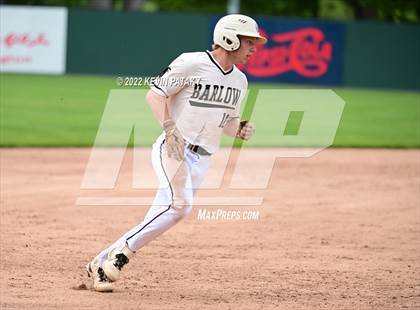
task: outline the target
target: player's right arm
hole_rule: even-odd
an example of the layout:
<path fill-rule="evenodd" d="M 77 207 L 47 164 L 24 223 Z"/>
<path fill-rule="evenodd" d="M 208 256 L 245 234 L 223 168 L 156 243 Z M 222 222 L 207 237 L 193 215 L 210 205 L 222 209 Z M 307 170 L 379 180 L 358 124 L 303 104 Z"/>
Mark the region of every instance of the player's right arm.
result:
<path fill-rule="evenodd" d="M 184 158 L 184 140 L 181 134 L 177 128 L 175 123 L 170 116 L 168 106 L 169 98 L 162 96 L 150 89 L 146 96 L 146 100 L 148 103 L 155 117 L 161 124 L 165 132 L 165 139 L 167 148 L 168 156 L 173 157 L 177 160 L 180 161 Z"/>
<path fill-rule="evenodd" d="M 154 91 L 150 89 L 146 95 L 146 100 L 150 107 L 156 119 L 163 125 L 164 121 L 170 118 L 170 115 L 169 115 L 167 102 L 170 100 L 164 96 L 158 94 Z"/>
<path fill-rule="evenodd" d="M 146 99 L 149 104 L 156 119 L 162 124 L 171 117 L 169 110 L 169 106 L 171 101 L 170 98 L 174 96 L 184 88 L 184 85 L 177 83 L 173 83 L 178 79 L 184 79 L 187 77 L 191 76 L 194 66 L 193 60 L 189 55 L 184 53 L 177 57 L 158 77 L 154 82 L 146 96 Z"/>
<path fill-rule="evenodd" d="M 192 75 L 194 68 L 194 62 L 190 55 L 186 54 L 181 54 L 164 70 L 160 77 L 161 82 L 154 82 L 150 91 L 146 94 L 146 99 L 155 117 L 162 125 L 165 132 L 165 139 L 168 151 L 168 156 L 173 157 L 178 160 L 182 160 L 184 155 L 184 150 L 185 142 L 182 135 L 176 126 L 175 121 L 171 118 L 169 106 L 171 101 L 170 98 L 180 92 L 185 86 L 181 83 L 176 83 L 177 80 L 184 79 Z"/>

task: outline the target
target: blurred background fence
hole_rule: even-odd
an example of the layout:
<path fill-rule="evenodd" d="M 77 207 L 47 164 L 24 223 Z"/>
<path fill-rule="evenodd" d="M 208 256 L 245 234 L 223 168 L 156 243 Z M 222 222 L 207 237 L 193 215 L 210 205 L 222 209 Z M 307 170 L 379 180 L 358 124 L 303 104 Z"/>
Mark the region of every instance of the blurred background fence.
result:
<path fill-rule="evenodd" d="M 161 12 L 152 13 L 137 11 L 86 9 L 70 7 L 23 6 L 0 5 L 0 72 L 44 73 L 57 74 L 67 73 L 113 75 L 152 76 L 157 74 L 183 51 L 202 51 L 211 47 L 212 29 L 220 14 Z M 241 68 L 252 82 L 292 83 L 333 86 L 349 86 L 419 90 L 420 86 L 420 27 L 418 23 L 389 23 L 378 21 L 343 21 L 319 19 L 264 16 L 256 16 L 262 31 L 269 39 L 269 43 L 259 49 L 247 65 Z"/>

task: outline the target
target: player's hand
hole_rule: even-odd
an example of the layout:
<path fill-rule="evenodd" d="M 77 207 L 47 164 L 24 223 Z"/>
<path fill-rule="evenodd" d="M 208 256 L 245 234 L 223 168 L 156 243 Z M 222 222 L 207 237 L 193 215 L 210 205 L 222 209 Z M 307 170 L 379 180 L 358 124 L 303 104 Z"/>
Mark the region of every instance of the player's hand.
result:
<path fill-rule="evenodd" d="M 236 137 L 237 137 L 243 140 L 249 140 L 255 132 L 255 125 L 248 121 L 244 120 L 240 122 L 240 124 Z"/>
<path fill-rule="evenodd" d="M 172 119 L 167 119 L 163 124 L 163 128 L 165 132 L 165 137 L 167 152 L 169 158 L 173 158 L 181 162 L 184 158 L 184 151 L 185 143 L 182 135 L 176 126 Z"/>

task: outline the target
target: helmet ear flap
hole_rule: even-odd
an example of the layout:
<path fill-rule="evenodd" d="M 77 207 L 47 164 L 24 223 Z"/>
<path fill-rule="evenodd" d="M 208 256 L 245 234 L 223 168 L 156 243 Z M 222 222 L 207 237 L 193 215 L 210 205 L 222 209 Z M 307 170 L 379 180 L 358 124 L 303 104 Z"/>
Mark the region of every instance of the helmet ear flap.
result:
<path fill-rule="evenodd" d="M 229 39 L 224 36 L 223 35 L 223 40 L 229 45 L 231 45 L 233 42 Z"/>
<path fill-rule="evenodd" d="M 238 49 L 240 45 L 240 41 L 237 35 L 234 31 L 225 29 L 220 26 L 221 25 L 216 25 L 214 32 L 214 40 L 213 38 L 214 43 L 220 46 L 226 50 L 229 51 L 233 51 Z"/>
<path fill-rule="evenodd" d="M 233 35 L 234 37 L 235 38 L 230 38 L 226 35 L 224 35 L 223 34 L 222 39 L 224 43 L 222 47 L 223 47 L 228 50 L 233 51 L 239 49 L 240 45 L 240 40 L 237 35 Z"/>
<path fill-rule="evenodd" d="M 231 48 L 232 51 L 234 47 L 233 48 L 233 43 L 230 39 L 225 36 L 223 36 L 222 40 L 223 38 L 223 41 L 227 44 L 225 45 Z"/>

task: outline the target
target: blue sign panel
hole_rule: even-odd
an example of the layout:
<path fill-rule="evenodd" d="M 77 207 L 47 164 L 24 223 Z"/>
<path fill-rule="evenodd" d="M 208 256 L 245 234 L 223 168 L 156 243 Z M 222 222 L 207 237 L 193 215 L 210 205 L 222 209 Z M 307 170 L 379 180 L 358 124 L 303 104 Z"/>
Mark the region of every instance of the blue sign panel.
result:
<path fill-rule="evenodd" d="M 263 46 L 258 46 L 255 54 L 248 60 L 247 64 L 238 66 L 247 76 L 250 81 L 261 82 L 280 82 L 305 84 L 342 85 L 342 76 L 344 41 L 345 28 L 343 24 L 331 22 L 326 22 L 271 18 L 262 18 L 257 20 L 260 27 L 260 33 L 268 39 L 268 43 Z M 212 30 L 219 17 L 213 17 L 212 22 Z"/>

